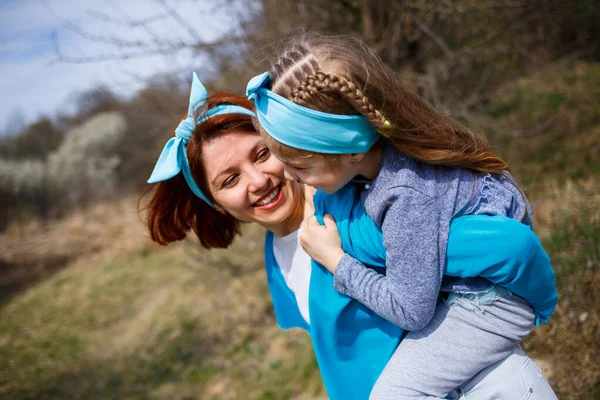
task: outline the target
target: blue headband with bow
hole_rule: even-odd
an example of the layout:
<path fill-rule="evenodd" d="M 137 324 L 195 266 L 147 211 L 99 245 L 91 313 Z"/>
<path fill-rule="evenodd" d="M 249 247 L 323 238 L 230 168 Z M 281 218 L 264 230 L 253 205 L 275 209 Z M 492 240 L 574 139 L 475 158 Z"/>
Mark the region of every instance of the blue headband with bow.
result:
<path fill-rule="evenodd" d="M 219 105 L 212 108 L 195 120 L 194 115 L 197 110 L 204 105 L 208 97 L 208 93 L 195 72 L 193 72 L 190 98 L 187 118 L 181 121 L 175 131 L 175 137 L 173 137 L 166 143 L 156 164 L 151 176 L 147 182 L 152 183 L 168 180 L 182 172 L 187 184 L 195 195 L 203 200 L 208 204 L 213 207 L 215 206 L 202 191 L 196 183 L 191 173 L 188 158 L 186 152 L 186 146 L 197 124 L 199 124 L 214 116 L 226 114 L 240 114 L 255 117 L 253 112 L 243 107 L 235 105 Z"/>
<path fill-rule="evenodd" d="M 269 72 L 265 72 L 252 78 L 247 85 L 246 93 L 256 106 L 256 114 L 259 122 L 268 134 L 280 143 L 295 148 L 319 153 L 334 154 L 345 154 L 362 153 L 368 151 L 379 137 L 378 131 L 364 116 L 331 114 L 310 109 L 299 105 L 269 90 L 270 78 Z"/>

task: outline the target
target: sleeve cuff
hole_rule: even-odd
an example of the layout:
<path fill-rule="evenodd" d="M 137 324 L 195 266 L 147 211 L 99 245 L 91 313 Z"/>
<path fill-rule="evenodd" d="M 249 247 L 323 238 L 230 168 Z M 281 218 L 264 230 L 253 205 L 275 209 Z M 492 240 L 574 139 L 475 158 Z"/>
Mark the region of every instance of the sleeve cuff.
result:
<path fill-rule="evenodd" d="M 352 275 L 352 271 L 359 267 L 364 267 L 360 262 L 351 256 L 347 253 L 345 253 L 338 263 L 334 275 L 334 289 L 339 292 L 346 295 L 351 296 L 349 288 L 351 286 L 349 283 Z"/>

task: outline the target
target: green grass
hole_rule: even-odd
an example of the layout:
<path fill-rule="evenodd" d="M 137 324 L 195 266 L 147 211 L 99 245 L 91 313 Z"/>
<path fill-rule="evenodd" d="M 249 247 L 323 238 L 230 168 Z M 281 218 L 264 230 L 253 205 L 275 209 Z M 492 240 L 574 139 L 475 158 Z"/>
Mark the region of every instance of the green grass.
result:
<path fill-rule="evenodd" d="M 497 119 L 505 117 L 515 110 L 522 114 L 529 123 L 536 119 L 536 115 L 542 113 L 553 113 L 558 112 L 562 105 L 567 102 L 567 98 L 566 94 L 561 92 L 539 93 L 518 89 L 508 95 L 500 101 L 487 109 L 485 114 Z"/>
<path fill-rule="evenodd" d="M 543 185 L 550 179 L 564 184 L 568 180 L 578 180 L 596 176 L 600 171 L 600 64 L 588 64 L 577 62 L 549 66 L 533 76 L 520 79 L 503 92 L 502 91 L 482 113 L 491 119 L 486 133 L 491 141 L 511 164 L 517 177 L 530 190 L 543 192 Z M 509 132 L 518 132 L 517 137 Z"/>
<path fill-rule="evenodd" d="M 319 394 L 322 390 L 309 339 L 304 332 L 283 332 L 277 328 L 271 312 L 265 277 L 257 258 L 252 265 L 252 257 L 240 258 L 238 249 L 213 253 L 210 258 L 236 254 L 227 260 L 231 268 L 216 269 L 206 264 L 190 265 L 186 246 L 178 245 L 166 249 L 144 250 L 128 256 L 109 259 L 99 265 L 69 268 L 13 299 L 0 310 L 0 362 L 3 366 L 0 378 L 0 397 L 7 399 L 121 398 L 126 399 L 205 399 L 245 398 L 252 399 L 293 397 L 311 390 Z M 249 240 L 260 240 L 262 232 L 249 232 L 246 244 L 243 240 L 237 245 L 244 247 Z"/>

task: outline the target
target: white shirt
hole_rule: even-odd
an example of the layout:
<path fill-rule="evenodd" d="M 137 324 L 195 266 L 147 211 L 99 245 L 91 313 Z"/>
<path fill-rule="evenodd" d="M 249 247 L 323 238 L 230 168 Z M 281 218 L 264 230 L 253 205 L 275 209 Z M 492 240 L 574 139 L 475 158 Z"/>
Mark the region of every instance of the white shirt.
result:
<path fill-rule="evenodd" d="M 308 324 L 310 324 L 308 305 L 310 279 L 311 275 L 311 259 L 299 243 L 299 239 L 302 228 L 283 237 L 274 236 L 273 248 L 275 259 L 279 266 L 285 281 L 287 285 L 294 294 L 301 314 Z"/>

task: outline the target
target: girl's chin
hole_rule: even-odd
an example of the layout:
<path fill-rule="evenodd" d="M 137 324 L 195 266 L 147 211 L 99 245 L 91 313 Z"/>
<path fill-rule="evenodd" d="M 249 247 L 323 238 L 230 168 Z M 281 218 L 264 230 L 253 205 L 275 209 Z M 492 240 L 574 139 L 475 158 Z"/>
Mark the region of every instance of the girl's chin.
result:
<path fill-rule="evenodd" d="M 336 188 L 335 189 L 329 188 L 321 188 L 322 191 L 330 195 L 335 193 L 340 189 Z"/>

